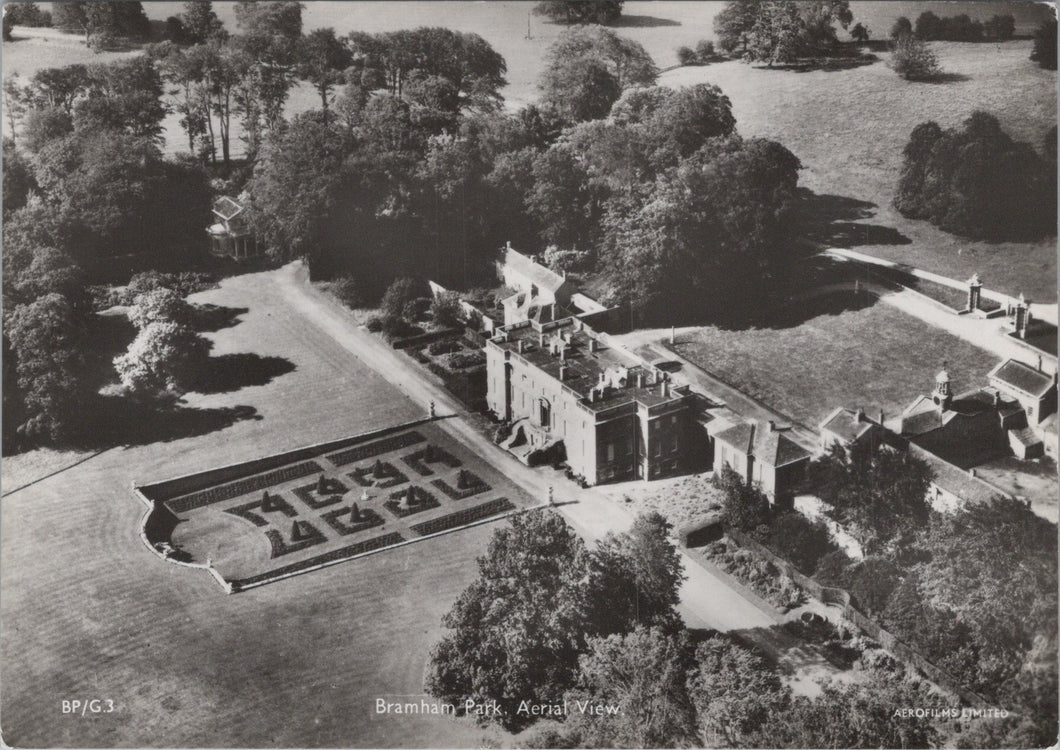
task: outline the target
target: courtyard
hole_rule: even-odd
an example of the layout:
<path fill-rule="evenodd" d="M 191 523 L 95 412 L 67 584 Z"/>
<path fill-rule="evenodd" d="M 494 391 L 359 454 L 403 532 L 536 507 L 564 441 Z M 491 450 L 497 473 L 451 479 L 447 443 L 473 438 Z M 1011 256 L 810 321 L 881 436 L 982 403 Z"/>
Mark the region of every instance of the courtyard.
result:
<path fill-rule="evenodd" d="M 841 291 L 778 309 L 762 327 L 737 330 L 708 325 L 678 338 L 672 349 L 706 371 L 808 428 L 813 429 L 837 406 L 861 407 L 874 416 L 882 409 L 888 417 L 895 416 L 920 394 L 930 391 L 935 373 L 945 364 L 954 379 L 954 389 L 957 393 L 986 383 L 986 375 L 998 360 L 995 356 L 884 303 L 870 295 Z"/>
<path fill-rule="evenodd" d="M 183 489 L 198 485 L 193 491 L 167 497 L 166 482 L 138 489 L 155 503 L 147 525 L 149 541 L 172 559 L 209 565 L 235 592 L 405 543 L 482 522 L 534 504 L 530 497 L 432 423 L 416 423 L 411 427 L 350 440 L 340 449 L 321 447 L 319 452 L 296 451 L 269 458 L 265 470 L 253 471 L 254 463 L 224 469 L 227 481 L 212 482 L 210 472 L 179 479 Z"/>

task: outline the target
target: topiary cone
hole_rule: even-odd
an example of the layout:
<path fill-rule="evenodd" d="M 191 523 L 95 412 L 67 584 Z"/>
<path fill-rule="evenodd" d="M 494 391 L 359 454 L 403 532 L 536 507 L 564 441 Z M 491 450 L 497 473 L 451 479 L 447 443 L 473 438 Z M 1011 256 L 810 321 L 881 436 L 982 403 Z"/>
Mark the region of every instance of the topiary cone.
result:
<path fill-rule="evenodd" d="M 273 504 L 272 499 L 267 490 L 264 490 L 262 494 L 261 503 L 261 507 L 262 511 L 269 511 L 273 510 Z"/>
<path fill-rule="evenodd" d="M 351 513 L 351 520 L 353 523 L 357 523 L 361 521 L 361 513 L 358 505 L 355 501 L 352 506 Z"/>
<path fill-rule="evenodd" d="M 319 475 L 316 490 L 317 494 L 325 494 L 327 489 L 326 480 L 323 473 Z"/>

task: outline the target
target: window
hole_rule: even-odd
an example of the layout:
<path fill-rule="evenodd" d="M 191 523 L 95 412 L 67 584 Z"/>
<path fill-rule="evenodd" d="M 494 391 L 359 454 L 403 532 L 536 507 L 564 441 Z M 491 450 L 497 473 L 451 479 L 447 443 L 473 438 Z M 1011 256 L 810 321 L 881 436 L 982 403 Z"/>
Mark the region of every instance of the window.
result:
<path fill-rule="evenodd" d="M 678 440 L 676 436 L 672 436 L 672 443 L 670 452 L 675 454 L 678 450 Z"/>
<path fill-rule="evenodd" d="M 676 425 L 677 421 L 677 417 L 676 415 L 672 415 L 670 419 L 670 424 L 672 425 Z"/>
<path fill-rule="evenodd" d="M 662 455 L 662 441 L 656 440 L 653 444 L 653 455 L 657 457 Z"/>
<path fill-rule="evenodd" d="M 614 461 L 615 456 L 614 443 L 607 443 L 607 461 L 609 462 Z"/>

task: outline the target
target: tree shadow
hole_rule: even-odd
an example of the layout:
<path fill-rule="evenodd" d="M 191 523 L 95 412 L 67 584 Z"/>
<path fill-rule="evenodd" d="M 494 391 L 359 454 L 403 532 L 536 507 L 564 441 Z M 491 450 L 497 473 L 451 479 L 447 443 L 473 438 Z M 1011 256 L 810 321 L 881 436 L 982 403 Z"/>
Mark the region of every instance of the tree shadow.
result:
<path fill-rule="evenodd" d="M 870 53 L 862 53 L 854 54 L 841 52 L 834 55 L 800 59 L 794 62 L 776 65 L 756 65 L 756 69 L 763 70 L 800 73 L 815 72 L 836 72 L 850 70 L 874 64 L 881 60 L 877 55 Z"/>
<path fill-rule="evenodd" d="M 796 209 L 796 222 L 803 237 L 813 242 L 831 246 L 852 247 L 864 245 L 901 245 L 910 244 L 911 240 L 892 227 L 864 223 L 860 221 L 875 216 L 877 205 L 871 202 L 848 197 L 826 194 L 816 194 L 805 188 L 799 188 L 799 204 Z"/>
<path fill-rule="evenodd" d="M 193 303 L 192 312 L 191 327 L 200 332 L 213 332 L 234 326 L 240 322 L 239 318 L 248 312 L 250 308 L 242 307 L 229 307 L 208 303 Z"/>
<path fill-rule="evenodd" d="M 681 22 L 669 19 L 646 15 L 622 15 L 615 21 L 607 25 L 613 28 L 649 28 L 681 26 Z"/>
<path fill-rule="evenodd" d="M 231 392 L 246 387 L 265 385 L 277 377 L 290 373 L 296 369 L 294 363 L 282 357 L 264 356 L 252 353 L 239 353 L 210 357 L 200 371 L 192 390 L 202 394 L 214 394 Z"/>
<path fill-rule="evenodd" d="M 142 445 L 204 435 L 230 426 L 240 421 L 263 419 L 254 407 L 246 405 L 216 408 L 191 408 L 175 400 L 138 399 L 127 394 L 119 395 L 99 395 L 96 401 L 86 412 L 84 443 L 86 447 L 94 448 Z"/>

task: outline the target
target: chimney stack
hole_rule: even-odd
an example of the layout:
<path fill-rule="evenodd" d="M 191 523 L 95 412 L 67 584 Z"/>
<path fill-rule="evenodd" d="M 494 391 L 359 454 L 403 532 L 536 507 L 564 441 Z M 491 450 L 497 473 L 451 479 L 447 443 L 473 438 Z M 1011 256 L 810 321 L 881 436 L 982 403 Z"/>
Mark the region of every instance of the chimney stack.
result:
<path fill-rule="evenodd" d="M 524 341 L 521 339 L 519 339 L 516 345 L 518 354 L 519 353 L 523 353 L 524 347 Z"/>
<path fill-rule="evenodd" d="M 774 420 L 768 420 L 768 432 L 773 433 L 777 431 L 776 424 Z"/>
<path fill-rule="evenodd" d="M 591 336 L 589 339 L 589 352 L 594 354 L 597 350 L 597 340 Z"/>
<path fill-rule="evenodd" d="M 878 420 L 880 425 L 883 426 L 884 422 L 884 416 L 885 418 L 884 412 L 881 408 L 879 411 L 879 418 Z"/>
<path fill-rule="evenodd" d="M 559 379 L 561 382 L 566 380 L 567 372 L 567 368 L 565 365 L 561 365 L 559 369 Z"/>
<path fill-rule="evenodd" d="M 541 348 L 544 348 L 545 342 L 545 336 L 544 332 L 539 332 L 538 335 L 538 343 Z"/>
<path fill-rule="evenodd" d="M 855 412 L 855 421 L 859 423 L 865 420 L 865 414 L 862 408 L 858 407 Z"/>

